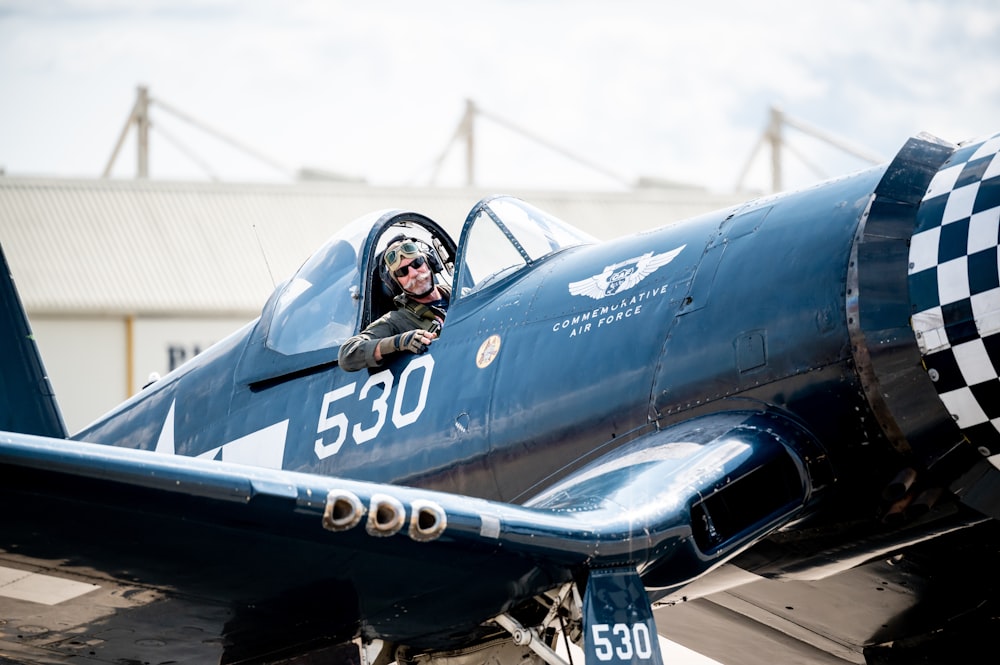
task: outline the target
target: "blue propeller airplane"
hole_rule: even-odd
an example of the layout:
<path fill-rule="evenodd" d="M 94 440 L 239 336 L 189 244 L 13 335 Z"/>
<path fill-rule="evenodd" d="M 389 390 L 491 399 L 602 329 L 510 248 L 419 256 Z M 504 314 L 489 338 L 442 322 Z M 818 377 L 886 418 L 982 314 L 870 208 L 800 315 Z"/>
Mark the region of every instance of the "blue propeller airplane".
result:
<path fill-rule="evenodd" d="M 239 663 L 407 665 L 663 665 L 658 633 L 724 663 L 993 663 L 1000 610 L 1000 136 L 955 145 L 923 133 L 909 140 L 889 164 L 601 244 L 519 199 L 497 195 L 474 205 L 456 241 L 432 218 L 404 210 L 373 213 L 344 227 L 271 296 L 256 319 L 71 437 L 67 435 L 5 258 L 2 272 L 0 367 L 0 663 Z M 395 276 L 380 267 L 390 241 L 402 234 L 451 298 L 440 334 L 430 345 L 387 345 L 395 352 L 359 369 L 342 367 L 339 349 L 394 306 Z"/>

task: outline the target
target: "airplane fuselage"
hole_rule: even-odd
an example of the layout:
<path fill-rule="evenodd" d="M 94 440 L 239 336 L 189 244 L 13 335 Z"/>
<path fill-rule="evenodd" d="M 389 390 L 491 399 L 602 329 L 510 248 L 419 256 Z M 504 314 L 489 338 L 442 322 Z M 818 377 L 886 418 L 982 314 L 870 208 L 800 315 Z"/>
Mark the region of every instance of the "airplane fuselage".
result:
<path fill-rule="evenodd" d="M 610 448 L 693 415 L 725 409 L 785 409 L 795 412 L 824 443 L 875 440 L 879 435 L 875 419 L 855 416 L 870 409 L 853 366 L 847 309 L 849 264 L 857 230 L 882 171 L 873 169 L 819 189 L 771 199 L 599 245 L 574 247 L 546 258 L 502 285 L 453 302 L 442 334 L 425 355 L 395 355 L 381 368 L 349 374 L 330 363 L 267 381 L 240 382 L 240 366 L 252 357 L 253 323 L 76 436 L 87 441 L 127 442 L 130 446 L 328 475 L 432 488 L 518 503 Z M 857 456 L 884 455 L 888 447 L 858 447 Z M 850 464 L 840 470 L 843 474 L 862 473 L 871 465 Z M 652 269 L 646 264 L 673 253 L 671 259 Z M 238 368 L 221 374 L 216 367 Z"/>

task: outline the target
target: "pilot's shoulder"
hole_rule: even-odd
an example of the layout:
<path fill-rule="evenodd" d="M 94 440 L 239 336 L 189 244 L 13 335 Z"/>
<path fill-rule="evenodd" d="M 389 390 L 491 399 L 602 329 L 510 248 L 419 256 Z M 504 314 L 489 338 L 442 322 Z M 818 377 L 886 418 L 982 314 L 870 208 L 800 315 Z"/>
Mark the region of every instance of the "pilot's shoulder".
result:
<path fill-rule="evenodd" d="M 407 308 L 403 307 L 388 312 L 369 324 L 360 335 L 370 338 L 379 338 L 404 332 L 411 330 L 415 327 L 411 319 L 416 318 Z"/>

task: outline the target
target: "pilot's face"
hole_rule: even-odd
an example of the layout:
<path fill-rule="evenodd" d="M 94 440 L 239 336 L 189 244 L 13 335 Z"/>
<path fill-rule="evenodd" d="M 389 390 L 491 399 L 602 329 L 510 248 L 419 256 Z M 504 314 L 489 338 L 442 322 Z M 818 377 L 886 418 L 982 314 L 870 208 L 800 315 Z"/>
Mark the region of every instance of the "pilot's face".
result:
<path fill-rule="evenodd" d="M 421 265 L 417 268 L 413 268 L 409 266 L 417 259 L 403 259 L 397 272 L 397 280 L 401 287 L 406 291 L 415 294 L 422 294 L 430 290 L 432 286 L 432 276 L 426 260 L 416 262 Z M 405 270 L 405 274 L 400 274 Z"/>

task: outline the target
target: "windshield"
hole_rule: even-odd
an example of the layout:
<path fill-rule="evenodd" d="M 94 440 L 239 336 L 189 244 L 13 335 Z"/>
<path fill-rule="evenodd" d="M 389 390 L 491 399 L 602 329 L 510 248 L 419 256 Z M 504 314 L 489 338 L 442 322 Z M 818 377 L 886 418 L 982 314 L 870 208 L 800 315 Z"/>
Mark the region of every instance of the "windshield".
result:
<path fill-rule="evenodd" d="M 597 242 L 593 237 L 518 199 L 506 195 L 482 201 L 473 208 L 466 221 L 460 242 L 460 262 L 464 268 L 460 274 L 459 291 L 463 296 L 477 291 L 555 252 L 573 246 Z"/>
<path fill-rule="evenodd" d="M 360 283 L 358 255 L 374 222 L 384 213 L 376 211 L 347 225 L 306 261 L 289 281 L 281 287 L 267 335 L 266 346 L 287 356 L 315 349 L 338 346 L 354 333 L 360 309 Z"/>

